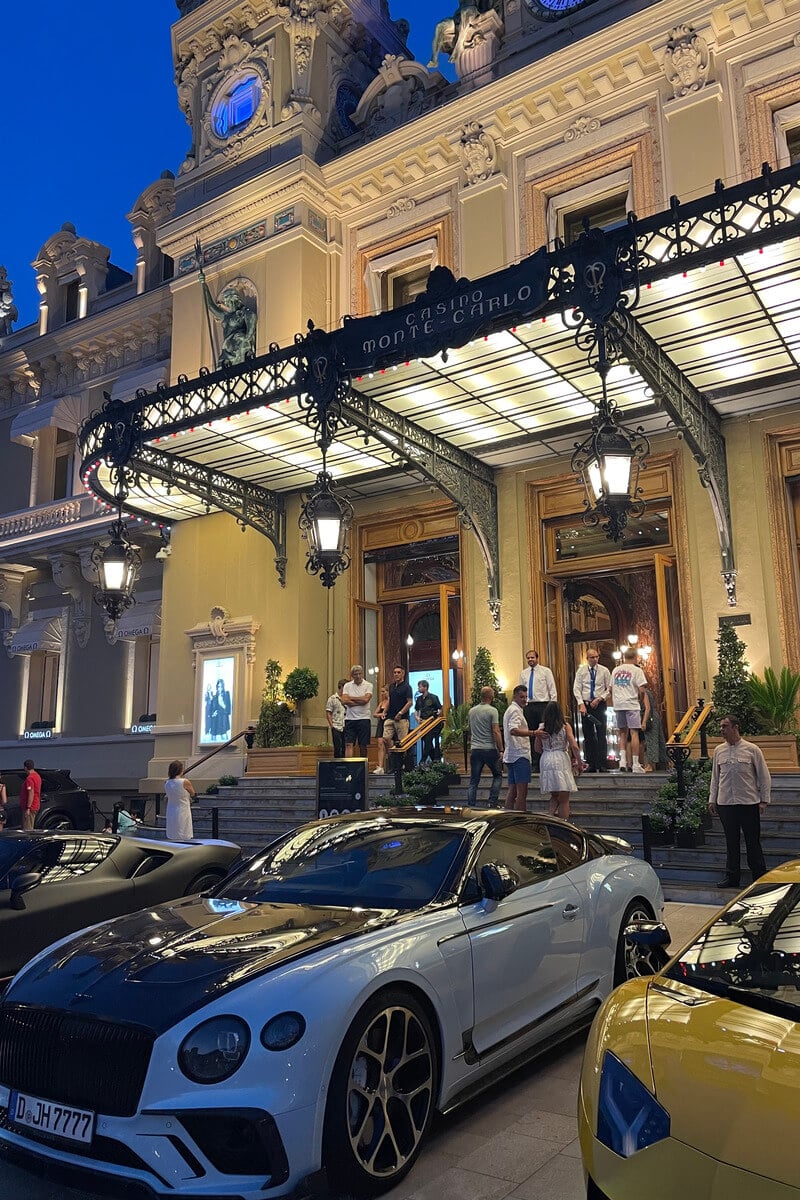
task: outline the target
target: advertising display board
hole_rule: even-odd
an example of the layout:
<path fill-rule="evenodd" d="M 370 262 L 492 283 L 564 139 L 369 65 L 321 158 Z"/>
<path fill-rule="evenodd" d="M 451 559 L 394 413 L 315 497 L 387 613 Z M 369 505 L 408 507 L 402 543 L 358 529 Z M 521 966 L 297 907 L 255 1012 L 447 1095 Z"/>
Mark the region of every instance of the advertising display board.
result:
<path fill-rule="evenodd" d="M 202 660 L 200 727 L 199 743 L 204 744 L 226 742 L 231 736 L 233 713 L 232 697 L 234 696 L 235 657 L 231 655 L 220 657 L 209 657 Z"/>
<path fill-rule="evenodd" d="M 357 759 L 345 759 L 323 760 L 317 764 L 317 788 L 316 809 L 318 817 L 323 818 L 358 811 L 366 811 L 368 804 L 368 760 L 363 758 Z"/>

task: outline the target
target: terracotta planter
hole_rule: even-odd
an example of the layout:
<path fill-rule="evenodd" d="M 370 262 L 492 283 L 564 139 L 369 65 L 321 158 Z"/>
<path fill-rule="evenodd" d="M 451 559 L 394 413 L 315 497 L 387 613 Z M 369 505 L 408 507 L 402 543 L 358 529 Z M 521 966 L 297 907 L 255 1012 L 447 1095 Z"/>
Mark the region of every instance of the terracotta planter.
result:
<path fill-rule="evenodd" d="M 796 773 L 800 768 L 800 762 L 796 738 L 792 735 L 748 735 L 744 739 L 754 743 L 761 749 L 771 772 L 780 773 Z M 723 738 L 709 736 L 707 740 L 709 755 L 713 755 L 714 749 L 723 743 Z M 699 743 L 692 748 L 692 757 L 699 757 Z"/>
<path fill-rule="evenodd" d="M 290 777 L 315 777 L 317 762 L 323 759 L 331 759 L 333 755 L 332 747 L 328 745 L 267 748 L 255 748 L 247 752 L 246 776 L 271 778 Z"/>

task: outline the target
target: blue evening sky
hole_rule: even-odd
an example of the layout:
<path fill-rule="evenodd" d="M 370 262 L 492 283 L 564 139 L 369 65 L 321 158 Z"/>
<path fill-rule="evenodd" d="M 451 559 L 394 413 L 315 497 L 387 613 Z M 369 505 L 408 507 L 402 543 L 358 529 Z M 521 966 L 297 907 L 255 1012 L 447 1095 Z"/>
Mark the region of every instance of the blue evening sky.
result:
<path fill-rule="evenodd" d="M 36 5 L 7 0 L 0 22 L 3 69 L 2 185 L 0 189 L 0 264 L 6 266 L 20 314 L 16 329 L 37 319 L 38 297 L 31 263 L 44 241 L 70 220 L 79 234 L 110 246 L 112 261 L 130 272 L 136 260 L 126 217 L 141 192 L 167 168 L 176 173 L 189 145 L 190 134 L 175 97 L 169 28 L 179 14 L 174 0 L 143 0 L 122 4 L 117 0 L 42 0 Z M 434 22 L 456 8 L 455 0 L 440 0 L 429 6 L 422 0 L 390 0 L 392 16 L 408 18 L 412 27 L 409 45 L 421 62 L 428 60 Z"/>

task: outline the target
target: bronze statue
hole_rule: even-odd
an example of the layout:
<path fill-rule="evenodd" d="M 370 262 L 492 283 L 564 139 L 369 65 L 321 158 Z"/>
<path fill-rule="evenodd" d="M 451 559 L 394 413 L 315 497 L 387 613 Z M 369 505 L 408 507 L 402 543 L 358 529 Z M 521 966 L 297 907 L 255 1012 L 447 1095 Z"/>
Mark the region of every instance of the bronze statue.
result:
<path fill-rule="evenodd" d="M 219 367 L 242 364 L 248 357 L 255 356 L 257 315 L 254 294 L 252 300 L 233 285 L 226 286 L 219 297 L 220 303 L 214 300 L 207 285 L 202 267 L 202 248 L 198 238 L 195 244 L 195 254 L 200 282 L 202 286 L 212 346 L 214 342 L 211 326 L 211 315 L 220 322 L 222 331 L 222 346 L 216 363 Z"/>
<path fill-rule="evenodd" d="M 12 323 L 18 319 L 18 310 L 13 301 L 12 290 L 13 284 L 7 277 L 7 269 L 0 265 L 0 337 L 9 335 L 12 331 Z"/>

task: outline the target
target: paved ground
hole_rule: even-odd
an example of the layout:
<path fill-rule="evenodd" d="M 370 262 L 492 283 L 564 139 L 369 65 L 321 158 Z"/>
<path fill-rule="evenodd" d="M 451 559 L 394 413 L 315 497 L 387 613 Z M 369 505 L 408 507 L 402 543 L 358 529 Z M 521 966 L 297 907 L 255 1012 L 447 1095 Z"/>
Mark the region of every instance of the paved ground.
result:
<path fill-rule="evenodd" d="M 446 1120 L 438 1121 L 426 1148 L 406 1182 L 388 1194 L 390 1200 L 501 1200 L 511 1196 L 520 1200 L 585 1200 L 576 1118 L 577 1093 L 584 1038 L 578 1037 L 511 1077 Z M 93 1194 L 58 1188 L 32 1178 L 26 1173 L 0 1164 L 0 1196 L 5 1200 L 94 1200 Z M 714 912 L 714 906 L 667 904 L 665 916 L 676 949 Z"/>

